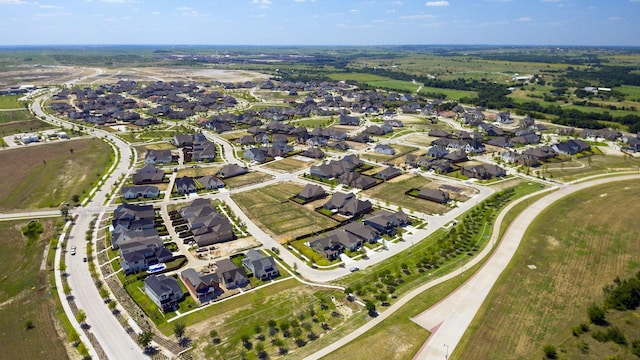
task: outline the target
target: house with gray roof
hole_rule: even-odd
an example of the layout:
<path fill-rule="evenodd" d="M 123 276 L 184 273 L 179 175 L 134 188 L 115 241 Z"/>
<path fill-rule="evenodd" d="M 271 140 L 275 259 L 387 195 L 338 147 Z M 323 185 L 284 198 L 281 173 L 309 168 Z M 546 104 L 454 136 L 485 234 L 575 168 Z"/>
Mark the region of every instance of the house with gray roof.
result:
<path fill-rule="evenodd" d="M 144 281 L 144 291 L 149 297 L 159 308 L 163 313 L 174 311 L 178 309 L 178 302 L 183 298 L 183 291 L 175 278 L 160 274 L 158 275 L 151 275 L 146 277 Z"/>
<path fill-rule="evenodd" d="M 248 173 L 248 169 L 245 167 L 240 166 L 237 164 L 227 164 L 216 173 L 217 176 L 222 179 L 225 179 L 233 177 L 242 175 Z"/>
<path fill-rule="evenodd" d="M 266 256 L 258 251 L 252 249 L 247 252 L 245 257 L 242 261 L 243 266 L 249 270 L 255 277 L 260 279 L 264 281 L 279 276 L 279 272 L 276 265 L 274 258 L 271 256 Z"/>
<path fill-rule="evenodd" d="M 218 274 L 214 273 L 204 274 L 197 272 L 192 268 L 187 268 L 180 273 L 180 278 L 194 300 L 201 304 L 213 300 L 219 295 L 223 293 L 223 291 L 220 286 L 220 280 Z"/>
<path fill-rule="evenodd" d="M 222 259 L 217 261 L 216 266 L 217 264 L 216 274 L 221 278 L 223 283 L 227 289 L 239 287 L 242 287 L 248 284 L 248 280 L 247 275 L 244 269 L 239 267 L 233 263 L 230 259 Z"/>
<path fill-rule="evenodd" d="M 397 228 L 403 226 L 410 224 L 411 222 L 408 216 L 401 210 L 397 211 L 395 213 L 387 210 L 381 209 L 370 215 L 364 217 L 363 224 L 368 225 L 380 233 L 392 236 L 397 233 Z"/>
<path fill-rule="evenodd" d="M 159 189 L 157 186 L 147 185 L 135 185 L 133 186 L 126 186 L 121 188 L 121 193 L 124 199 L 150 198 L 155 198 L 159 196 Z"/>
<path fill-rule="evenodd" d="M 307 184 L 296 196 L 296 198 L 300 199 L 303 203 L 307 203 L 316 200 L 321 199 L 327 196 L 326 192 L 321 186 L 314 184 Z"/>
<path fill-rule="evenodd" d="M 150 184 L 160 183 L 163 182 L 165 174 L 163 170 L 158 168 L 150 164 L 148 164 L 136 171 L 132 177 L 133 182 L 135 185 Z"/>
<path fill-rule="evenodd" d="M 209 175 L 198 178 L 197 180 L 204 188 L 208 190 L 224 188 L 225 187 L 225 183 L 221 180 L 215 176 Z"/>
<path fill-rule="evenodd" d="M 446 204 L 450 199 L 449 194 L 439 189 L 432 189 L 427 188 L 420 190 L 417 196 L 420 198 L 442 204 Z"/>
<path fill-rule="evenodd" d="M 389 155 L 395 155 L 395 150 L 390 145 L 384 144 L 379 144 L 375 146 L 374 151 L 375 152 L 380 154 Z"/>
<path fill-rule="evenodd" d="M 145 155 L 145 161 L 144 159 L 145 164 L 160 165 L 170 164 L 173 160 L 171 150 L 160 150 L 148 149 Z"/>

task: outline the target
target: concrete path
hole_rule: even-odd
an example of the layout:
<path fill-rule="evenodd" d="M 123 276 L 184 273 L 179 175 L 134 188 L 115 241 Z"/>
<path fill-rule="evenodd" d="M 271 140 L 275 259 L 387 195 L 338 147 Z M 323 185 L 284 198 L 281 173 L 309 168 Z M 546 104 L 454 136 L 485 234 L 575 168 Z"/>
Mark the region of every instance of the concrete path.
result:
<path fill-rule="evenodd" d="M 640 179 L 640 175 L 628 175 L 616 177 L 607 177 L 562 187 L 557 191 L 546 196 L 532 204 L 513 221 L 505 233 L 495 252 L 477 273 L 453 293 L 429 309 L 415 317 L 413 321 L 432 332 L 430 336 L 421 349 L 416 355 L 414 359 L 446 359 L 455 348 L 500 275 L 508 265 L 515 253 L 530 223 L 544 210 L 558 200 L 572 193 L 591 187 L 616 181 Z"/>

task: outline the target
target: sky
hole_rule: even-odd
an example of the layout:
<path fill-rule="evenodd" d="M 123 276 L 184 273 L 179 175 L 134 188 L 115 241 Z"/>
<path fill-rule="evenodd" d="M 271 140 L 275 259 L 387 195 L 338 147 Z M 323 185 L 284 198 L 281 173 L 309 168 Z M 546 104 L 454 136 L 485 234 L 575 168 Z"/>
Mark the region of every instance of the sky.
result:
<path fill-rule="evenodd" d="M 389 45 L 422 44 L 551 45 L 640 46 L 640 0 L 360 0 L 174 0 L 0 0 L 0 45 L 77 45 L 94 44 L 117 45 L 131 44 L 270 45 Z"/>

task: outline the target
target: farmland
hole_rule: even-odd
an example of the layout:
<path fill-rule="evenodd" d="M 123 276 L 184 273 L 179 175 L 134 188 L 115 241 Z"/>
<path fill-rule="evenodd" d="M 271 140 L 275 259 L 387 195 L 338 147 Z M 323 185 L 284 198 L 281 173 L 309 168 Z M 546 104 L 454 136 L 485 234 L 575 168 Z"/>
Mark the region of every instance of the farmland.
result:
<path fill-rule="evenodd" d="M 0 284 L 0 317 L 3 323 L 2 332 L 0 343 L 5 354 L 11 354 L 11 358 L 43 358 L 58 359 L 67 358 L 64 343 L 64 336 L 52 314 L 56 311 L 53 296 L 57 296 L 49 286 L 47 276 L 47 272 L 40 269 L 44 249 L 55 233 L 55 220 L 41 220 L 44 231 L 37 240 L 28 240 L 21 232 L 20 228 L 25 225 L 28 221 L 0 222 L 0 276 L 3 280 Z"/>
<path fill-rule="evenodd" d="M 302 190 L 301 185 L 289 183 L 280 184 L 233 195 L 234 199 L 245 213 L 255 221 L 261 228 L 265 229 L 281 242 L 294 238 L 298 236 L 328 228 L 335 225 L 335 222 L 300 205 L 287 201 L 287 199 Z"/>
<path fill-rule="evenodd" d="M 640 244 L 636 241 L 637 227 L 633 213 L 637 206 L 637 192 L 640 188 L 637 183 L 627 182 L 604 185 L 572 195 L 549 208 L 532 224 L 512 262 L 502 275 L 466 334 L 460 347 L 452 358 L 464 359 L 470 356 L 480 359 L 493 359 L 512 358 L 537 359 L 541 357 L 543 345 L 548 343 L 567 349 L 570 358 L 577 358 L 575 339 L 571 334 L 569 327 L 585 322 L 587 306 L 592 303 L 602 301 L 602 287 L 612 282 L 617 275 L 625 279 L 640 269 Z M 611 353 L 606 345 L 593 342 L 591 352 L 595 358 L 604 358 Z"/>
<path fill-rule="evenodd" d="M 0 209 L 6 210 L 36 208 L 47 208 L 56 207 L 65 202 L 70 202 L 74 195 L 82 196 L 99 178 L 108 167 L 112 159 L 111 150 L 109 146 L 101 141 L 94 139 L 84 139 L 12 149 L 0 152 L 0 163 L 5 173 L 12 175 L 1 177 L 0 186 Z"/>

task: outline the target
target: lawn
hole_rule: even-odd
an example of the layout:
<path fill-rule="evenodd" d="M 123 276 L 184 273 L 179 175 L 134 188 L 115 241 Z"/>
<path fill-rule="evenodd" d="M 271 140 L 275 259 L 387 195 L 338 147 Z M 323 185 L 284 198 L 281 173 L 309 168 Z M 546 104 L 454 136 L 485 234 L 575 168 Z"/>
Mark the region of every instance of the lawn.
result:
<path fill-rule="evenodd" d="M 456 101 L 464 97 L 471 98 L 477 97 L 477 92 L 473 91 L 458 90 L 429 87 L 423 87 L 420 91 L 421 94 L 431 93 L 435 93 L 444 94 L 448 100 L 452 100 Z"/>
<path fill-rule="evenodd" d="M 24 109 L 25 110 L 7 111 L 0 111 L 0 124 L 3 123 L 29 120 L 35 118 L 28 110 Z"/>
<path fill-rule="evenodd" d="M 18 100 L 18 95 L 3 95 L 1 96 L 0 97 L 0 109 L 13 109 L 24 108 L 23 104 L 19 101 Z"/>
<path fill-rule="evenodd" d="M 28 221 L 0 222 L 0 279 L 0 317 L 3 323 L 0 340 L 4 352 L 8 357 L 16 359 L 34 359 L 38 358 L 61 359 L 68 358 L 64 345 L 66 335 L 60 331 L 54 316 L 56 312 L 54 297 L 58 297 L 54 289 L 50 288 L 48 281 L 49 271 L 40 270 L 44 247 L 54 235 L 55 219 L 41 220 L 45 231 L 36 241 L 28 241 L 21 233 L 20 228 L 25 225 Z M 32 329 L 27 328 L 28 321 L 32 323 Z"/>
<path fill-rule="evenodd" d="M 506 358 L 537 359 L 542 358 L 542 348 L 546 343 L 567 349 L 567 358 L 585 357 L 576 350 L 570 327 L 586 321 L 586 309 L 590 303 L 602 301 L 602 288 L 618 276 L 625 278 L 640 270 L 640 244 L 637 240 L 637 221 L 634 213 L 638 208 L 636 195 L 640 189 L 638 182 L 617 182 L 573 194 L 549 208 L 531 224 L 513 260 L 494 287 L 478 315 L 465 335 L 453 358 L 502 359 Z M 592 348 L 594 358 L 604 358 L 612 353 L 601 346 Z M 530 269 L 527 265 L 535 265 L 537 269 Z"/>
<path fill-rule="evenodd" d="M 403 193 L 413 188 L 420 189 L 430 187 L 432 181 L 421 176 L 417 175 L 406 175 L 378 185 L 370 189 L 364 191 L 364 194 L 375 199 L 380 201 L 385 204 L 401 205 L 403 209 L 413 211 L 429 214 L 443 214 L 452 209 L 449 206 L 440 204 L 430 201 L 409 196 Z"/>
<path fill-rule="evenodd" d="M 634 101 L 640 101 L 640 86 L 623 85 L 614 89 L 626 95 L 627 95 L 628 99 Z"/>
<path fill-rule="evenodd" d="M 290 202 L 287 199 L 302 190 L 302 185 L 291 183 L 281 183 L 276 185 L 265 187 L 255 190 L 239 193 L 232 196 L 243 211 L 259 226 L 283 243 L 298 236 L 321 230 L 336 225 L 333 221 L 315 212 L 310 208 Z"/>
<path fill-rule="evenodd" d="M 302 120 L 291 121 L 290 124 L 297 126 L 302 126 L 308 128 L 324 128 L 330 126 L 337 120 L 333 117 L 316 117 L 318 118 L 300 119 Z"/>
<path fill-rule="evenodd" d="M 82 196 L 90 190 L 91 185 L 95 183 L 109 166 L 113 160 L 111 149 L 108 145 L 98 139 L 82 139 L 8 150 L 0 152 L 0 165 L 5 173 L 11 175 L 0 178 L 0 210 L 58 207 L 62 202 L 71 202 L 74 195 Z"/>

